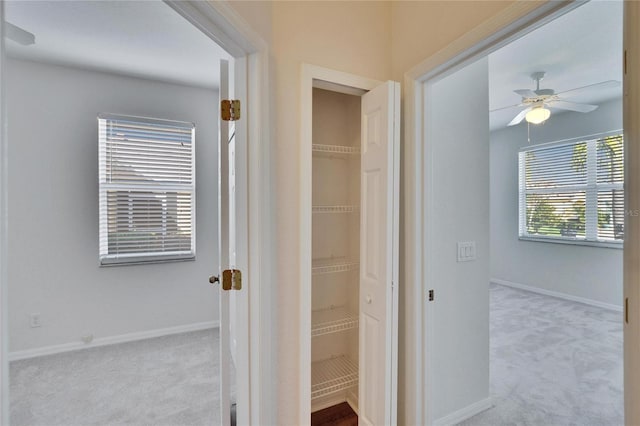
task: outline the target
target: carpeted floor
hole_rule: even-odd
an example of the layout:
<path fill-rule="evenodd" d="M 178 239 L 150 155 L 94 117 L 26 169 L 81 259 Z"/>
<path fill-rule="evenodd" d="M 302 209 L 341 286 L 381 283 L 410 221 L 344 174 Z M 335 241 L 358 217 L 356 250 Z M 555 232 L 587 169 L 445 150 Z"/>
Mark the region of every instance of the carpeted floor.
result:
<path fill-rule="evenodd" d="M 622 314 L 608 310 L 502 286 L 491 285 L 491 391 L 494 407 L 462 423 L 466 426 L 534 425 L 539 426 L 572 425 L 589 426 L 604 425 L 611 426 L 623 424 L 623 334 Z"/>
<path fill-rule="evenodd" d="M 13 362 L 10 366 L 10 386 L 11 422 L 12 426 L 130 425 L 211 425 L 219 423 L 219 374 L 218 329 L 181 334 L 60 354 Z"/>
<path fill-rule="evenodd" d="M 466 426 L 534 425 L 539 426 L 571 425 L 590 426 L 623 425 L 622 362 L 622 314 L 580 304 L 501 286 L 491 286 L 491 390 L 495 407 L 461 423 Z M 90 349 L 11 363 L 11 422 L 12 426 L 103 425 L 210 425 L 219 423 L 218 380 L 219 375 L 218 330 L 207 330 Z"/>

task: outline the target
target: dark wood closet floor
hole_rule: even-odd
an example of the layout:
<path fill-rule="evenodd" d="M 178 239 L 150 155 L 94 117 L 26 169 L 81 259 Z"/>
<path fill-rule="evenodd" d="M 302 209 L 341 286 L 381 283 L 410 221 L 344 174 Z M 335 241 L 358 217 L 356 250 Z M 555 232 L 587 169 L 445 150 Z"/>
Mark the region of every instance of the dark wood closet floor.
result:
<path fill-rule="evenodd" d="M 311 418 L 311 426 L 358 426 L 358 420 L 357 415 L 353 410 L 348 403 L 346 402 L 312 413 Z"/>

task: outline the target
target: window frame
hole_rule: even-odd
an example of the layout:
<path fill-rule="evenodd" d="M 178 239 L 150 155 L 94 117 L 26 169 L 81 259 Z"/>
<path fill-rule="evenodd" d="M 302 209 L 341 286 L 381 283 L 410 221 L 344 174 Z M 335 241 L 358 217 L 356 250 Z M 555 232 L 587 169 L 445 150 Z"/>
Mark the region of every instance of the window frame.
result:
<path fill-rule="evenodd" d="M 98 129 L 98 157 L 99 161 L 98 180 L 99 216 L 98 237 L 99 241 L 98 254 L 99 266 L 104 267 L 187 261 L 192 261 L 196 259 L 196 139 L 196 124 L 192 122 L 110 113 L 99 113 L 96 120 Z M 191 184 L 117 183 L 108 183 L 106 177 L 106 141 L 101 133 L 101 120 L 120 120 L 143 124 L 166 126 L 177 126 L 191 129 Z M 129 254 L 109 254 L 109 242 L 108 215 L 102 205 L 107 206 L 107 194 L 108 190 L 161 192 L 188 192 L 191 196 L 191 221 L 190 250 L 183 250 L 163 253 L 159 252 L 141 252 Z"/>
<path fill-rule="evenodd" d="M 518 150 L 518 240 L 527 241 L 562 244 L 587 246 L 619 249 L 623 249 L 624 237 L 620 239 L 598 239 L 598 231 L 597 214 L 593 224 L 585 216 L 585 238 L 579 237 L 540 235 L 527 233 L 527 209 L 526 198 L 527 194 L 546 193 L 554 194 L 581 191 L 585 191 L 585 215 L 591 204 L 595 203 L 595 211 L 597 212 L 598 192 L 604 188 L 618 188 L 624 191 L 624 183 L 614 184 L 597 182 L 597 141 L 609 137 L 615 136 L 624 137 L 623 130 L 619 129 L 605 132 L 533 145 L 523 146 Z M 587 142 L 587 168 L 591 162 L 591 168 L 586 170 L 587 180 L 586 184 L 569 185 L 552 189 L 540 190 L 526 190 L 526 180 L 525 157 L 527 152 L 533 152 L 561 146 L 574 145 L 581 142 Z M 591 148 L 589 142 L 594 142 Z M 623 154 L 624 152 L 624 138 L 623 140 Z"/>

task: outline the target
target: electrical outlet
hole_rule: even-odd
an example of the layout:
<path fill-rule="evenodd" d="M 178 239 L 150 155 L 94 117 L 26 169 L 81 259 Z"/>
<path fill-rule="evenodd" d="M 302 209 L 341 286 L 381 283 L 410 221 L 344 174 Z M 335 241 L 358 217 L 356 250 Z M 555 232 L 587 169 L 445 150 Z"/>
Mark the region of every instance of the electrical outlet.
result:
<path fill-rule="evenodd" d="M 476 245 L 474 240 L 469 242 L 457 242 L 457 262 L 463 262 L 476 260 Z"/>
<path fill-rule="evenodd" d="M 40 313 L 31 313 L 29 316 L 29 323 L 31 328 L 35 328 L 40 327 L 42 326 Z"/>

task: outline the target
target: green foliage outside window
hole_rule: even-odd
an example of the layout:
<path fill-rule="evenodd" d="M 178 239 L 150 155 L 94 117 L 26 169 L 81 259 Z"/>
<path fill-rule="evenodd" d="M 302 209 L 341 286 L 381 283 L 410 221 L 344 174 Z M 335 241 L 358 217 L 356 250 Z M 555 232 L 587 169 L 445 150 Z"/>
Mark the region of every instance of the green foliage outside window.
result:
<path fill-rule="evenodd" d="M 525 234 L 565 238 L 584 238 L 586 234 L 586 205 L 597 209 L 597 239 L 612 239 L 619 240 L 623 238 L 624 211 L 624 195 L 622 187 L 623 173 L 623 145 L 621 136 L 617 135 L 589 141 L 575 143 L 569 151 L 563 167 L 563 148 L 543 148 L 539 158 L 537 150 L 525 151 L 523 159 L 524 173 L 523 177 L 527 183 L 525 201 L 526 211 Z M 590 175 L 587 180 L 587 169 L 592 166 L 596 177 Z M 595 197 L 590 185 L 596 185 Z M 570 174 L 564 167 L 572 169 L 574 174 Z M 595 148 L 594 154 L 588 152 L 591 147 Z M 566 181 L 560 181 L 566 175 Z M 587 166 L 588 161 L 594 162 Z M 594 158 L 588 157 L 595 154 Z"/>

